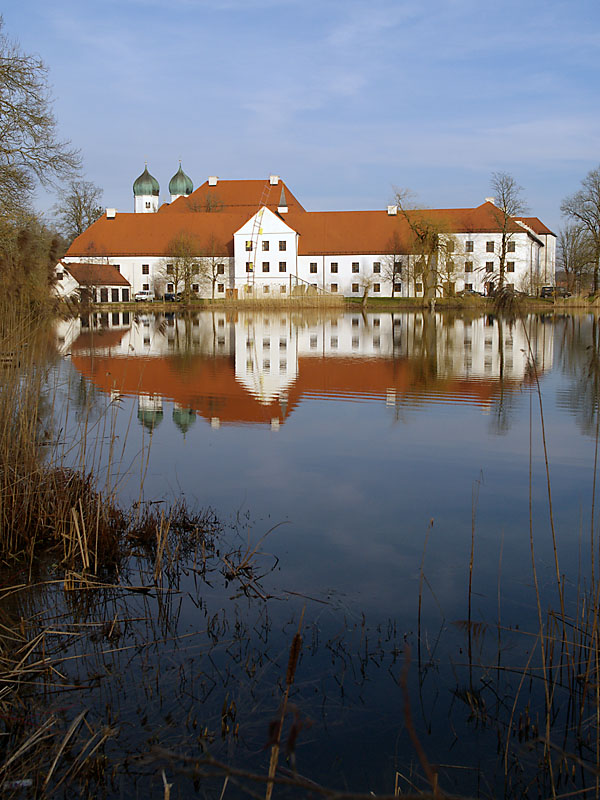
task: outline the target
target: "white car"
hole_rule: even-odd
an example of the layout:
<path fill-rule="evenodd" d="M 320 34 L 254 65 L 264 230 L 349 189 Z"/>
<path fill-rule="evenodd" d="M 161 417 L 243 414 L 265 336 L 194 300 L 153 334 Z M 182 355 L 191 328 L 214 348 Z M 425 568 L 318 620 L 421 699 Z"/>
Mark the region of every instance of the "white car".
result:
<path fill-rule="evenodd" d="M 155 298 L 154 292 L 147 290 L 142 290 L 135 293 L 134 298 L 135 302 L 153 302 Z"/>

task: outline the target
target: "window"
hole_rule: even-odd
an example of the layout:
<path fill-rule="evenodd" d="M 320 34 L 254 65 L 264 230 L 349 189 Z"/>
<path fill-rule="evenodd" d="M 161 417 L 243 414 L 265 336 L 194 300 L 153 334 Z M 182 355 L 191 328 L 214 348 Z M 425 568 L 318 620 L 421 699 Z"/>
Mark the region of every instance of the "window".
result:
<path fill-rule="evenodd" d="M 218 346 L 221 347 L 225 345 L 225 338 L 223 337 L 218 337 L 217 342 Z"/>
<path fill-rule="evenodd" d="M 380 291 L 380 284 L 378 283 L 374 283 L 373 285 L 373 289 L 374 293 L 379 293 Z"/>
<path fill-rule="evenodd" d="M 474 251 L 474 241 L 472 240 L 467 240 L 465 243 L 465 251 L 469 253 L 475 252 Z"/>
<path fill-rule="evenodd" d="M 142 285 L 142 290 L 147 291 L 150 289 L 149 284 L 148 285 L 147 283 Z"/>
<path fill-rule="evenodd" d="M 119 317 L 120 317 L 119 313 L 113 313 L 111 316 L 111 321 L 112 325 L 116 326 L 119 325 L 120 320 Z"/>
<path fill-rule="evenodd" d="M 394 293 L 400 293 L 401 291 L 401 284 L 395 283 L 394 286 L 394 290 L 393 288 Z"/>
<path fill-rule="evenodd" d="M 317 337 L 316 335 L 311 335 L 310 340 L 310 348 L 312 349 L 316 349 L 318 344 Z"/>
<path fill-rule="evenodd" d="M 246 272 L 248 273 L 253 272 L 253 262 L 246 262 Z"/>
<path fill-rule="evenodd" d="M 374 336 L 372 342 L 373 340 L 373 347 L 376 348 L 380 348 L 380 337 L 378 336 Z"/>
<path fill-rule="evenodd" d="M 268 273 L 270 270 L 270 263 L 268 262 L 263 262 L 262 265 L 262 272 L 264 273 Z"/>
<path fill-rule="evenodd" d="M 166 291 L 170 293 L 174 292 L 174 284 L 172 283 L 167 283 L 166 287 Z"/>
<path fill-rule="evenodd" d="M 120 273 L 120 266 L 119 264 L 115 264 L 113 265 L 116 270 Z"/>
<path fill-rule="evenodd" d="M 217 289 L 218 293 L 223 293 L 225 288 L 224 284 L 220 283 L 217 285 Z"/>
<path fill-rule="evenodd" d="M 338 346 L 338 337 L 336 336 L 332 336 L 330 339 L 330 344 L 331 348 L 337 348 Z"/>
<path fill-rule="evenodd" d="M 287 268 L 286 263 L 286 262 L 282 261 L 284 262 L 279 262 L 279 272 L 281 273 L 285 273 Z"/>
<path fill-rule="evenodd" d="M 352 326 L 355 327 L 359 326 L 359 319 L 358 317 L 354 317 L 352 320 Z"/>
<path fill-rule="evenodd" d="M 225 324 L 225 320 L 223 318 L 219 318 L 218 322 L 218 326 L 219 328 L 223 328 Z"/>
<path fill-rule="evenodd" d="M 466 262 L 465 263 L 465 270 L 464 268 L 465 273 L 472 273 L 473 271 L 473 262 L 469 261 L 468 261 Z"/>
<path fill-rule="evenodd" d="M 358 292 L 359 290 L 359 284 L 357 283 L 353 283 L 352 286 L 352 292 Z"/>
<path fill-rule="evenodd" d="M 394 261 L 393 270 L 394 274 L 401 274 L 402 268 L 402 262 L 400 261 Z"/>
<path fill-rule="evenodd" d="M 280 339 L 279 346 L 280 350 L 286 350 L 287 348 L 287 339 L 286 339 L 282 337 Z"/>
<path fill-rule="evenodd" d="M 282 293 L 286 293 L 287 289 L 286 285 L 285 284 L 281 284 L 280 287 L 280 292 Z"/>
<path fill-rule="evenodd" d="M 246 293 L 251 294 L 253 291 L 253 286 L 250 284 L 246 284 L 244 288 L 245 288 Z"/>
<path fill-rule="evenodd" d="M 129 289 L 122 289 L 122 301 L 125 302 L 129 302 Z M 129 317 L 129 315 L 124 313 L 123 318 L 123 324 L 127 324 L 129 323 L 129 319 L 128 318 L 126 323 L 125 319 L 125 316 Z"/>
<path fill-rule="evenodd" d="M 352 348 L 354 349 L 358 349 L 359 345 L 359 338 L 360 337 L 356 336 L 352 338 Z"/>
<path fill-rule="evenodd" d="M 352 273 L 359 273 L 359 262 L 352 262 Z"/>
<path fill-rule="evenodd" d="M 117 288 L 113 288 L 112 290 L 111 288 L 111 298 L 112 302 L 119 302 L 119 291 Z"/>
<path fill-rule="evenodd" d="M 108 288 L 101 288 L 100 291 L 100 302 L 108 302 Z"/>
<path fill-rule="evenodd" d="M 446 251 L 449 253 L 453 253 L 455 250 L 455 241 L 452 239 L 450 239 L 446 241 Z"/>
<path fill-rule="evenodd" d="M 149 265 L 147 264 L 142 264 L 142 274 L 145 275 L 149 275 Z"/>
<path fill-rule="evenodd" d="M 286 241 L 284 240 L 280 240 L 279 243 L 279 251 L 286 251 Z"/>
<path fill-rule="evenodd" d="M 421 283 L 417 283 L 415 286 L 415 291 L 418 292 L 422 292 L 423 290 L 423 284 Z"/>
<path fill-rule="evenodd" d="M 287 370 L 287 360 L 284 359 L 280 360 L 279 365 L 280 372 L 286 372 Z"/>
<path fill-rule="evenodd" d="M 267 337 L 263 338 L 263 349 L 269 349 L 270 347 L 270 337 Z"/>
<path fill-rule="evenodd" d="M 199 284 L 195 283 L 196 284 L 192 284 L 192 290 L 194 293 L 198 293 L 199 291 Z"/>
<path fill-rule="evenodd" d="M 270 359 L 266 359 L 264 360 L 263 361 L 263 369 L 266 373 L 267 372 L 270 370 Z"/>
<path fill-rule="evenodd" d="M 486 244 L 486 252 L 494 253 L 494 242 L 492 241 L 487 241 Z"/>
<path fill-rule="evenodd" d="M 336 262 L 331 262 L 330 267 L 331 274 L 332 273 L 337 273 L 338 271 L 338 263 Z"/>
<path fill-rule="evenodd" d="M 316 274 L 317 272 L 317 263 L 315 262 L 311 262 L 310 265 L 310 273 L 312 274 Z"/>
<path fill-rule="evenodd" d="M 246 240 L 245 245 L 245 250 L 248 251 L 252 251 L 253 247 L 253 244 L 251 240 Z"/>
<path fill-rule="evenodd" d="M 508 241 L 507 244 L 507 252 L 512 253 L 516 252 L 516 245 L 515 241 Z"/>
<path fill-rule="evenodd" d="M 145 202 L 145 207 L 146 209 L 150 209 L 151 207 L 151 203 L 148 201 Z"/>
<path fill-rule="evenodd" d="M 166 270 L 167 274 L 173 274 L 174 270 L 173 264 L 167 264 L 166 266 Z"/>
<path fill-rule="evenodd" d="M 269 293 L 269 287 L 268 285 L 264 285 L 263 288 L 263 293 Z"/>
<path fill-rule="evenodd" d="M 373 318 L 373 327 L 380 327 L 380 320 L 379 318 L 375 318 L 374 320 Z"/>
<path fill-rule="evenodd" d="M 338 291 L 338 284 L 336 283 L 332 283 L 330 286 L 330 291 L 333 293 L 337 293 Z"/>
<path fill-rule="evenodd" d="M 471 283 L 465 283 L 464 289 L 466 290 L 464 291 L 472 291 L 473 289 L 473 284 Z"/>
<path fill-rule="evenodd" d="M 485 266 L 486 272 L 487 273 L 492 273 L 494 270 L 494 263 L 492 262 L 486 262 L 486 268 Z"/>
<path fill-rule="evenodd" d="M 217 264 L 217 266 L 216 273 L 220 275 L 224 274 L 225 272 L 225 265 L 220 263 L 221 264 Z"/>
<path fill-rule="evenodd" d="M 379 262 L 373 262 L 373 273 L 377 273 L 377 274 L 381 272 L 381 263 Z"/>
<path fill-rule="evenodd" d="M 516 272 L 515 271 L 515 262 L 513 261 L 508 261 L 506 267 L 506 271 L 512 273 Z"/>
<path fill-rule="evenodd" d="M 265 252 L 269 251 L 269 241 L 262 240 L 262 251 Z"/>
<path fill-rule="evenodd" d="M 58 272 L 56 275 L 57 280 L 62 281 L 64 277 L 64 273 L 62 272 Z"/>

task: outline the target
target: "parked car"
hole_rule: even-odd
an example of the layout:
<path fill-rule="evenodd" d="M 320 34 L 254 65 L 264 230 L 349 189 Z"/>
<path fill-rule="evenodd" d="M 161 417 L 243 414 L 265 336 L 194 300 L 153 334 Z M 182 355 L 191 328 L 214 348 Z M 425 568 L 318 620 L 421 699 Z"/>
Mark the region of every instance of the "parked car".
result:
<path fill-rule="evenodd" d="M 457 296 L 460 297 L 482 297 L 484 296 L 482 292 L 478 292 L 473 290 L 462 290 L 458 292 L 457 291 Z"/>
<path fill-rule="evenodd" d="M 571 293 L 564 287 L 554 286 L 545 286 L 541 288 L 540 297 L 543 298 L 563 298 L 570 297 Z"/>
<path fill-rule="evenodd" d="M 164 294 L 164 302 L 180 302 L 183 296 L 181 292 L 174 293 L 172 292 L 168 292 Z"/>
<path fill-rule="evenodd" d="M 154 293 L 148 290 L 141 290 L 136 292 L 133 299 L 137 302 L 153 302 L 155 298 Z"/>

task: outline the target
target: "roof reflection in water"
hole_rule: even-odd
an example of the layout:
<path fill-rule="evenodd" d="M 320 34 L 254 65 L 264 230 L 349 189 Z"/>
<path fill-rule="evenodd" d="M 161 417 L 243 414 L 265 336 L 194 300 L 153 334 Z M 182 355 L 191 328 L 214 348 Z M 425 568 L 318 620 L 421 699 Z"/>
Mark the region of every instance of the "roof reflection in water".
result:
<path fill-rule="evenodd" d="M 392 313 L 299 314 L 282 312 L 231 312 L 219 311 L 190 314 L 135 315 L 128 313 L 97 314 L 58 324 L 57 336 L 60 352 L 71 357 L 74 366 L 104 392 L 139 397 L 139 421 L 153 429 L 162 419 L 162 399 L 174 401 L 173 419 L 184 436 L 198 414 L 216 428 L 223 424 L 261 424 L 276 429 L 287 420 L 304 397 L 339 398 L 356 401 L 380 401 L 391 407 L 400 404 L 420 405 L 443 402 L 468 403 L 488 409 L 498 396 L 534 381 L 528 339 L 539 375 L 552 366 L 553 338 L 542 318 L 530 316 L 524 324 L 511 325 L 490 315 L 473 317 L 415 312 Z"/>

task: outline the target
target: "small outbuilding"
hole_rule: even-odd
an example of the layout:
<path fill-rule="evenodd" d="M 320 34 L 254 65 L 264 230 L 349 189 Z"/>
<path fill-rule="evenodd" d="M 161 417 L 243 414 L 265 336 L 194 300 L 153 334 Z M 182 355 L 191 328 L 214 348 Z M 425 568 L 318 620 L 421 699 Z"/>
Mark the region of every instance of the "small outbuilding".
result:
<path fill-rule="evenodd" d="M 81 300 L 95 303 L 112 302 L 129 302 L 131 297 L 131 284 L 120 272 L 116 266 L 110 264 L 90 263 L 67 263 L 61 260 L 56 268 L 56 293 L 60 298 L 76 297 Z"/>

